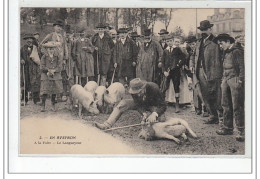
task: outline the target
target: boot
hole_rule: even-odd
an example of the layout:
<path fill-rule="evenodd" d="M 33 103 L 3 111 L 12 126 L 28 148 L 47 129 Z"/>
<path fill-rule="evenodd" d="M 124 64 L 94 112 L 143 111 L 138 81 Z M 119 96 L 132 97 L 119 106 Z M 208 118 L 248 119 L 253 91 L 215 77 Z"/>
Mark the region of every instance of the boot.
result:
<path fill-rule="evenodd" d="M 238 128 L 238 135 L 236 136 L 236 140 L 240 142 L 244 142 L 245 140 L 245 135 L 244 128 Z"/>
<path fill-rule="evenodd" d="M 176 110 L 175 113 L 179 113 L 180 112 L 179 107 L 179 97 L 176 97 L 176 102 L 175 106 Z"/>

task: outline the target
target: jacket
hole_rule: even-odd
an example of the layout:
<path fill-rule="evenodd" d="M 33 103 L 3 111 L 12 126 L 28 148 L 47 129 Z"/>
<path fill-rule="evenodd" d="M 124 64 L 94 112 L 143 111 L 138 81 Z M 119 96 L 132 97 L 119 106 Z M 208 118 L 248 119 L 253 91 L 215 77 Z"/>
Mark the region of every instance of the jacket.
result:
<path fill-rule="evenodd" d="M 62 79 L 61 74 L 63 61 L 60 56 L 56 55 L 53 56 L 53 58 L 49 58 L 51 57 L 47 54 L 46 54 L 42 56 L 41 60 L 41 64 L 40 68 L 42 73 L 41 74 L 41 80 L 60 80 Z M 55 70 L 54 75 L 55 76 L 51 77 L 47 76 L 48 70 Z"/>
<path fill-rule="evenodd" d="M 168 69 L 172 70 L 177 68 L 181 68 L 185 63 L 185 55 L 181 50 L 179 47 L 173 47 L 172 51 L 170 53 L 170 47 L 167 47 L 163 52 L 162 58 L 163 70 L 164 71 L 168 71 Z"/>
<path fill-rule="evenodd" d="M 238 77 L 242 81 L 244 81 L 245 74 L 244 63 L 244 51 L 240 48 L 234 45 L 231 48 L 226 50 L 224 54 L 223 65 L 223 77 L 227 78 Z"/>
<path fill-rule="evenodd" d="M 205 67 L 204 71 L 206 80 L 209 81 L 219 79 L 223 78 L 222 77 L 222 65 L 219 45 L 213 42 L 213 41 L 215 37 L 211 34 L 205 41 L 203 47 L 201 48 L 204 48 L 204 53 L 200 55 L 204 55 Z M 198 63 L 201 43 L 203 39 L 202 38 L 198 41 L 197 42 L 195 52 L 192 54 L 191 59 L 191 67 L 193 67 L 195 71 L 195 82 L 198 81 L 198 77 L 199 65 Z"/>
<path fill-rule="evenodd" d="M 145 111 L 156 112 L 160 117 L 166 110 L 166 103 L 164 100 L 163 95 L 160 90 L 157 84 L 156 84 L 152 82 L 147 82 L 146 84 L 144 97 L 140 99 L 136 95 L 132 95 L 133 98 L 135 103 L 138 105 L 137 109 L 140 114 L 144 113 Z"/>

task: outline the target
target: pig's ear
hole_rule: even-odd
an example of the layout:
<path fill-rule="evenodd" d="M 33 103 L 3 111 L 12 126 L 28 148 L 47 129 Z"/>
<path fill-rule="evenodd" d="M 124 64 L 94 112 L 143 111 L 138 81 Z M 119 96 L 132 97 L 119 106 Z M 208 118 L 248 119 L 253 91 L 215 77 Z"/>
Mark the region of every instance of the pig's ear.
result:
<path fill-rule="evenodd" d="M 100 100 L 94 100 L 96 101 L 92 102 L 93 105 L 97 105 L 95 104 Z"/>
<path fill-rule="evenodd" d="M 108 91 L 107 88 L 105 93 L 108 94 L 109 94 L 109 89 Z"/>
<path fill-rule="evenodd" d="M 90 104 L 90 106 L 94 104 L 94 102 L 93 100 Z"/>

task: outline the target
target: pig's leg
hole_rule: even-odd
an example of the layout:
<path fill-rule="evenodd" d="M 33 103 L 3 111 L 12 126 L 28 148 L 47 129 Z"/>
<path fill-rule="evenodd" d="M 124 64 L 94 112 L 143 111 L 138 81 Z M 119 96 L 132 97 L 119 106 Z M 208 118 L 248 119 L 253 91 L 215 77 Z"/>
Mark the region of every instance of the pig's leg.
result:
<path fill-rule="evenodd" d="M 81 120 L 82 117 L 82 104 L 79 104 L 79 111 L 78 115 Z"/>
<path fill-rule="evenodd" d="M 183 125 L 188 131 L 192 136 L 192 137 L 197 138 L 197 136 L 192 130 L 186 121 L 179 119 L 181 125 Z"/>
<path fill-rule="evenodd" d="M 169 139 L 174 141 L 178 144 L 180 144 L 180 140 L 173 136 L 165 132 L 163 132 L 159 135 L 161 136 L 157 136 L 160 138 L 164 138 Z"/>

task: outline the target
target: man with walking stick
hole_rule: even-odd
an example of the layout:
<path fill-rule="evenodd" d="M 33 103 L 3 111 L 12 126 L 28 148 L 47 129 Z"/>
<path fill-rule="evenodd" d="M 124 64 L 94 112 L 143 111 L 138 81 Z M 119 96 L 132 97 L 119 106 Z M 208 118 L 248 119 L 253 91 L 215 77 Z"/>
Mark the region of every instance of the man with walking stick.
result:
<path fill-rule="evenodd" d="M 106 26 L 100 23 L 96 28 L 97 34 L 95 34 L 92 40 L 92 43 L 95 47 L 94 58 L 95 56 L 95 74 L 97 77 L 97 81 L 98 83 L 100 79 L 101 85 L 106 85 L 107 78 L 107 74 L 110 66 L 112 51 L 114 47 L 114 43 L 112 39 L 106 31 Z"/>

